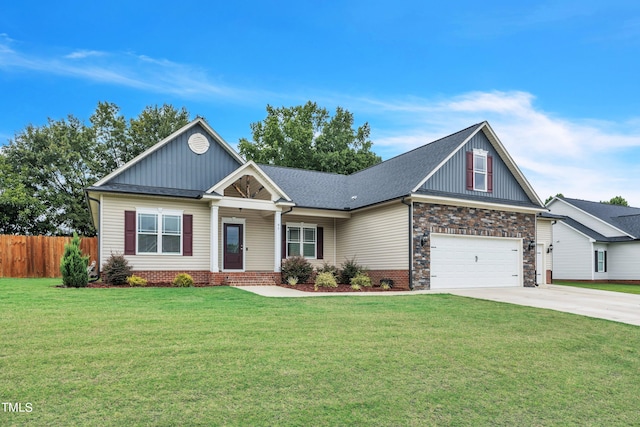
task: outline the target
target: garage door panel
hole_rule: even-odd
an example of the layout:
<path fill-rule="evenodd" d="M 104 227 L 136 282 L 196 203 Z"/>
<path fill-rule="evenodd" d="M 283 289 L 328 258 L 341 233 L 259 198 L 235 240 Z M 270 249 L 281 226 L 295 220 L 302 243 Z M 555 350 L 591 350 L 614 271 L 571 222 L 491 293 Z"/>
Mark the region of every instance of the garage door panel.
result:
<path fill-rule="evenodd" d="M 505 287 L 520 286 L 521 278 L 520 248 L 522 243 L 520 239 L 496 238 L 489 238 L 470 236 L 463 236 L 441 235 L 436 234 L 431 236 L 431 289 L 482 287 Z"/>

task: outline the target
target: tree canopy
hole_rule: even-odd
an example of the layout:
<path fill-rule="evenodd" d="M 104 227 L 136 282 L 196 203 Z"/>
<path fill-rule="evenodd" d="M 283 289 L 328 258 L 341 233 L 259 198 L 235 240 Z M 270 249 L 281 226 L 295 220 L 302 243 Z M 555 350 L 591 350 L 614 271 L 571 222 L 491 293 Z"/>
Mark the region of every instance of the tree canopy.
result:
<path fill-rule="evenodd" d="M 555 197 L 564 198 L 564 195 L 561 193 L 557 193 L 556 196 L 550 196 L 546 199 L 544 203 L 545 205 L 549 203 Z"/>
<path fill-rule="evenodd" d="M 607 201 L 601 201 L 601 203 L 608 204 L 623 206 L 629 206 L 627 201 L 621 196 L 616 196 Z"/>
<path fill-rule="evenodd" d="M 146 107 L 138 117 L 128 120 L 122 115 L 116 103 L 99 102 L 87 125 L 72 115 L 60 120 L 49 119 L 45 125 L 39 126 L 28 125 L 13 138 L 0 152 L 0 233 L 11 234 L 69 234 L 73 232 L 87 236 L 95 234 L 85 200 L 84 189 L 154 144 L 189 122 L 189 115 L 185 108 L 178 110 L 170 105 Z"/>
<path fill-rule="evenodd" d="M 277 108 L 270 105 L 266 106 L 267 116 L 263 121 L 251 123 L 253 143 L 245 138 L 240 139 L 238 146 L 241 155 L 258 163 L 345 174 L 350 174 L 379 163 L 382 159 L 370 150 L 373 144 L 369 139 L 370 129 L 367 122 L 355 130 L 353 114 L 339 106 L 332 117 L 327 109 L 319 107 L 316 103 L 309 101 L 304 105 Z"/>

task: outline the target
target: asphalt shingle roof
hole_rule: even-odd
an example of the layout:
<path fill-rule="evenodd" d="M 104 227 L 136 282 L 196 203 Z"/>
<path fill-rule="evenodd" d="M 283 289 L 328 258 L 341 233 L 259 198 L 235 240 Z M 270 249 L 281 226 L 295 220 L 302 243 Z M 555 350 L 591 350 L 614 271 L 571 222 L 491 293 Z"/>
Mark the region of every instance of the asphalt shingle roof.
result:
<path fill-rule="evenodd" d="M 199 190 L 192 190 L 169 188 L 134 185 L 128 184 L 113 183 L 94 186 L 87 188 L 88 191 L 136 194 L 166 196 L 198 199 L 203 196 L 204 192 Z"/>
<path fill-rule="evenodd" d="M 622 206 L 584 200 L 567 198 L 561 198 L 572 205 L 633 236 L 640 239 L 640 208 Z"/>
<path fill-rule="evenodd" d="M 350 175 L 343 175 L 264 165 L 258 165 L 298 206 L 331 209 L 355 209 L 398 198 L 410 194 L 415 187 L 459 146 L 483 124 L 479 123 L 453 134 Z"/>

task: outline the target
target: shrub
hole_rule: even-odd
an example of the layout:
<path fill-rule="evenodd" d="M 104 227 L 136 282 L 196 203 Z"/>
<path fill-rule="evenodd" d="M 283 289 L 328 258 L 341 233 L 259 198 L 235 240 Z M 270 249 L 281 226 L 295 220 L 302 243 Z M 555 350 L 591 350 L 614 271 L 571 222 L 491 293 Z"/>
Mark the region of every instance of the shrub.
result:
<path fill-rule="evenodd" d="M 394 283 L 395 282 L 391 279 L 387 278 L 384 278 L 380 280 L 380 287 L 383 289 L 387 290 L 393 287 Z"/>
<path fill-rule="evenodd" d="M 372 283 L 370 278 L 367 274 L 363 273 L 358 273 L 357 275 L 350 280 L 351 286 L 355 285 L 363 287 L 371 287 Z"/>
<path fill-rule="evenodd" d="M 313 272 L 313 267 L 304 257 L 298 256 L 294 256 L 282 261 L 281 271 L 282 283 L 287 283 L 288 277 L 294 277 L 298 279 L 298 283 L 307 283 Z"/>
<path fill-rule="evenodd" d="M 115 285 L 124 285 L 127 281 L 127 277 L 131 276 L 132 272 L 127 260 L 122 254 L 112 254 L 111 255 L 104 264 L 102 268 L 103 276 L 103 280 L 106 284 Z"/>
<path fill-rule="evenodd" d="M 354 256 L 351 260 L 347 259 L 342 265 L 342 269 L 340 275 L 340 283 L 346 284 L 350 284 L 352 278 L 357 277 L 358 273 L 362 273 L 366 271 L 366 269 L 358 264 Z"/>
<path fill-rule="evenodd" d="M 314 289 L 317 291 L 319 287 L 333 288 L 337 288 L 338 285 L 336 281 L 335 277 L 332 273 L 328 272 L 324 272 L 318 274 L 315 280 Z"/>
<path fill-rule="evenodd" d="M 327 272 L 331 273 L 335 276 L 338 276 L 338 270 L 336 266 L 332 265 L 327 262 L 324 262 L 322 266 L 323 267 L 320 267 L 316 268 L 317 273 L 323 273 Z"/>
<path fill-rule="evenodd" d="M 131 276 L 127 278 L 127 283 L 132 287 L 144 287 L 147 285 L 148 281 L 145 279 L 141 277 L 134 275 Z"/>
<path fill-rule="evenodd" d="M 287 283 L 291 286 L 296 286 L 298 282 L 298 278 L 296 277 L 290 277 L 287 279 Z"/>
<path fill-rule="evenodd" d="M 351 289 L 355 290 L 359 290 L 358 291 L 362 289 L 362 287 L 358 284 L 352 284 L 351 287 Z"/>
<path fill-rule="evenodd" d="M 86 287 L 89 279 L 87 269 L 89 256 L 82 256 L 80 249 L 80 239 L 75 232 L 70 243 L 65 245 L 63 257 L 61 258 L 60 265 L 60 269 L 62 276 L 64 286 L 69 287 Z"/>
<path fill-rule="evenodd" d="M 193 287 L 194 285 L 193 277 L 186 273 L 179 273 L 174 279 L 172 283 L 175 287 Z"/>

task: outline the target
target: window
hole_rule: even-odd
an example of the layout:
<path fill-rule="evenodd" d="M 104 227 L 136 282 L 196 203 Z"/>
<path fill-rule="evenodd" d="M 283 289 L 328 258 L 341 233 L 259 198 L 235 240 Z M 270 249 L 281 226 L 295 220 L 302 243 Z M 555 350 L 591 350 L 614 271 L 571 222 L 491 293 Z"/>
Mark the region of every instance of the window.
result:
<path fill-rule="evenodd" d="M 303 256 L 306 258 L 316 259 L 317 229 L 316 225 L 304 224 L 287 224 L 286 237 L 287 247 L 287 257 L 292 256 Z"/>
<path fill-rule="evenodd" d="M 597 250 L 596 253 L 596 272 L 601 273 L 607 272 L 606 271 L 606 251 L 602 250 Z"/>
<path fill-rule="evenodd" d="M 487 152 L 482 150 L 473 150 L 473 189 L 477 191 L 487 191 Z"/>
<path fill-rule="evenodd" d="M 180 255 L 182 251 L 181 245 L 182 239 L 182 214 L 179 212 L 163 211 L 161 210 L 151 211 L 137 210 L 137 253 L 142 254 L 175 254 Z"/>

